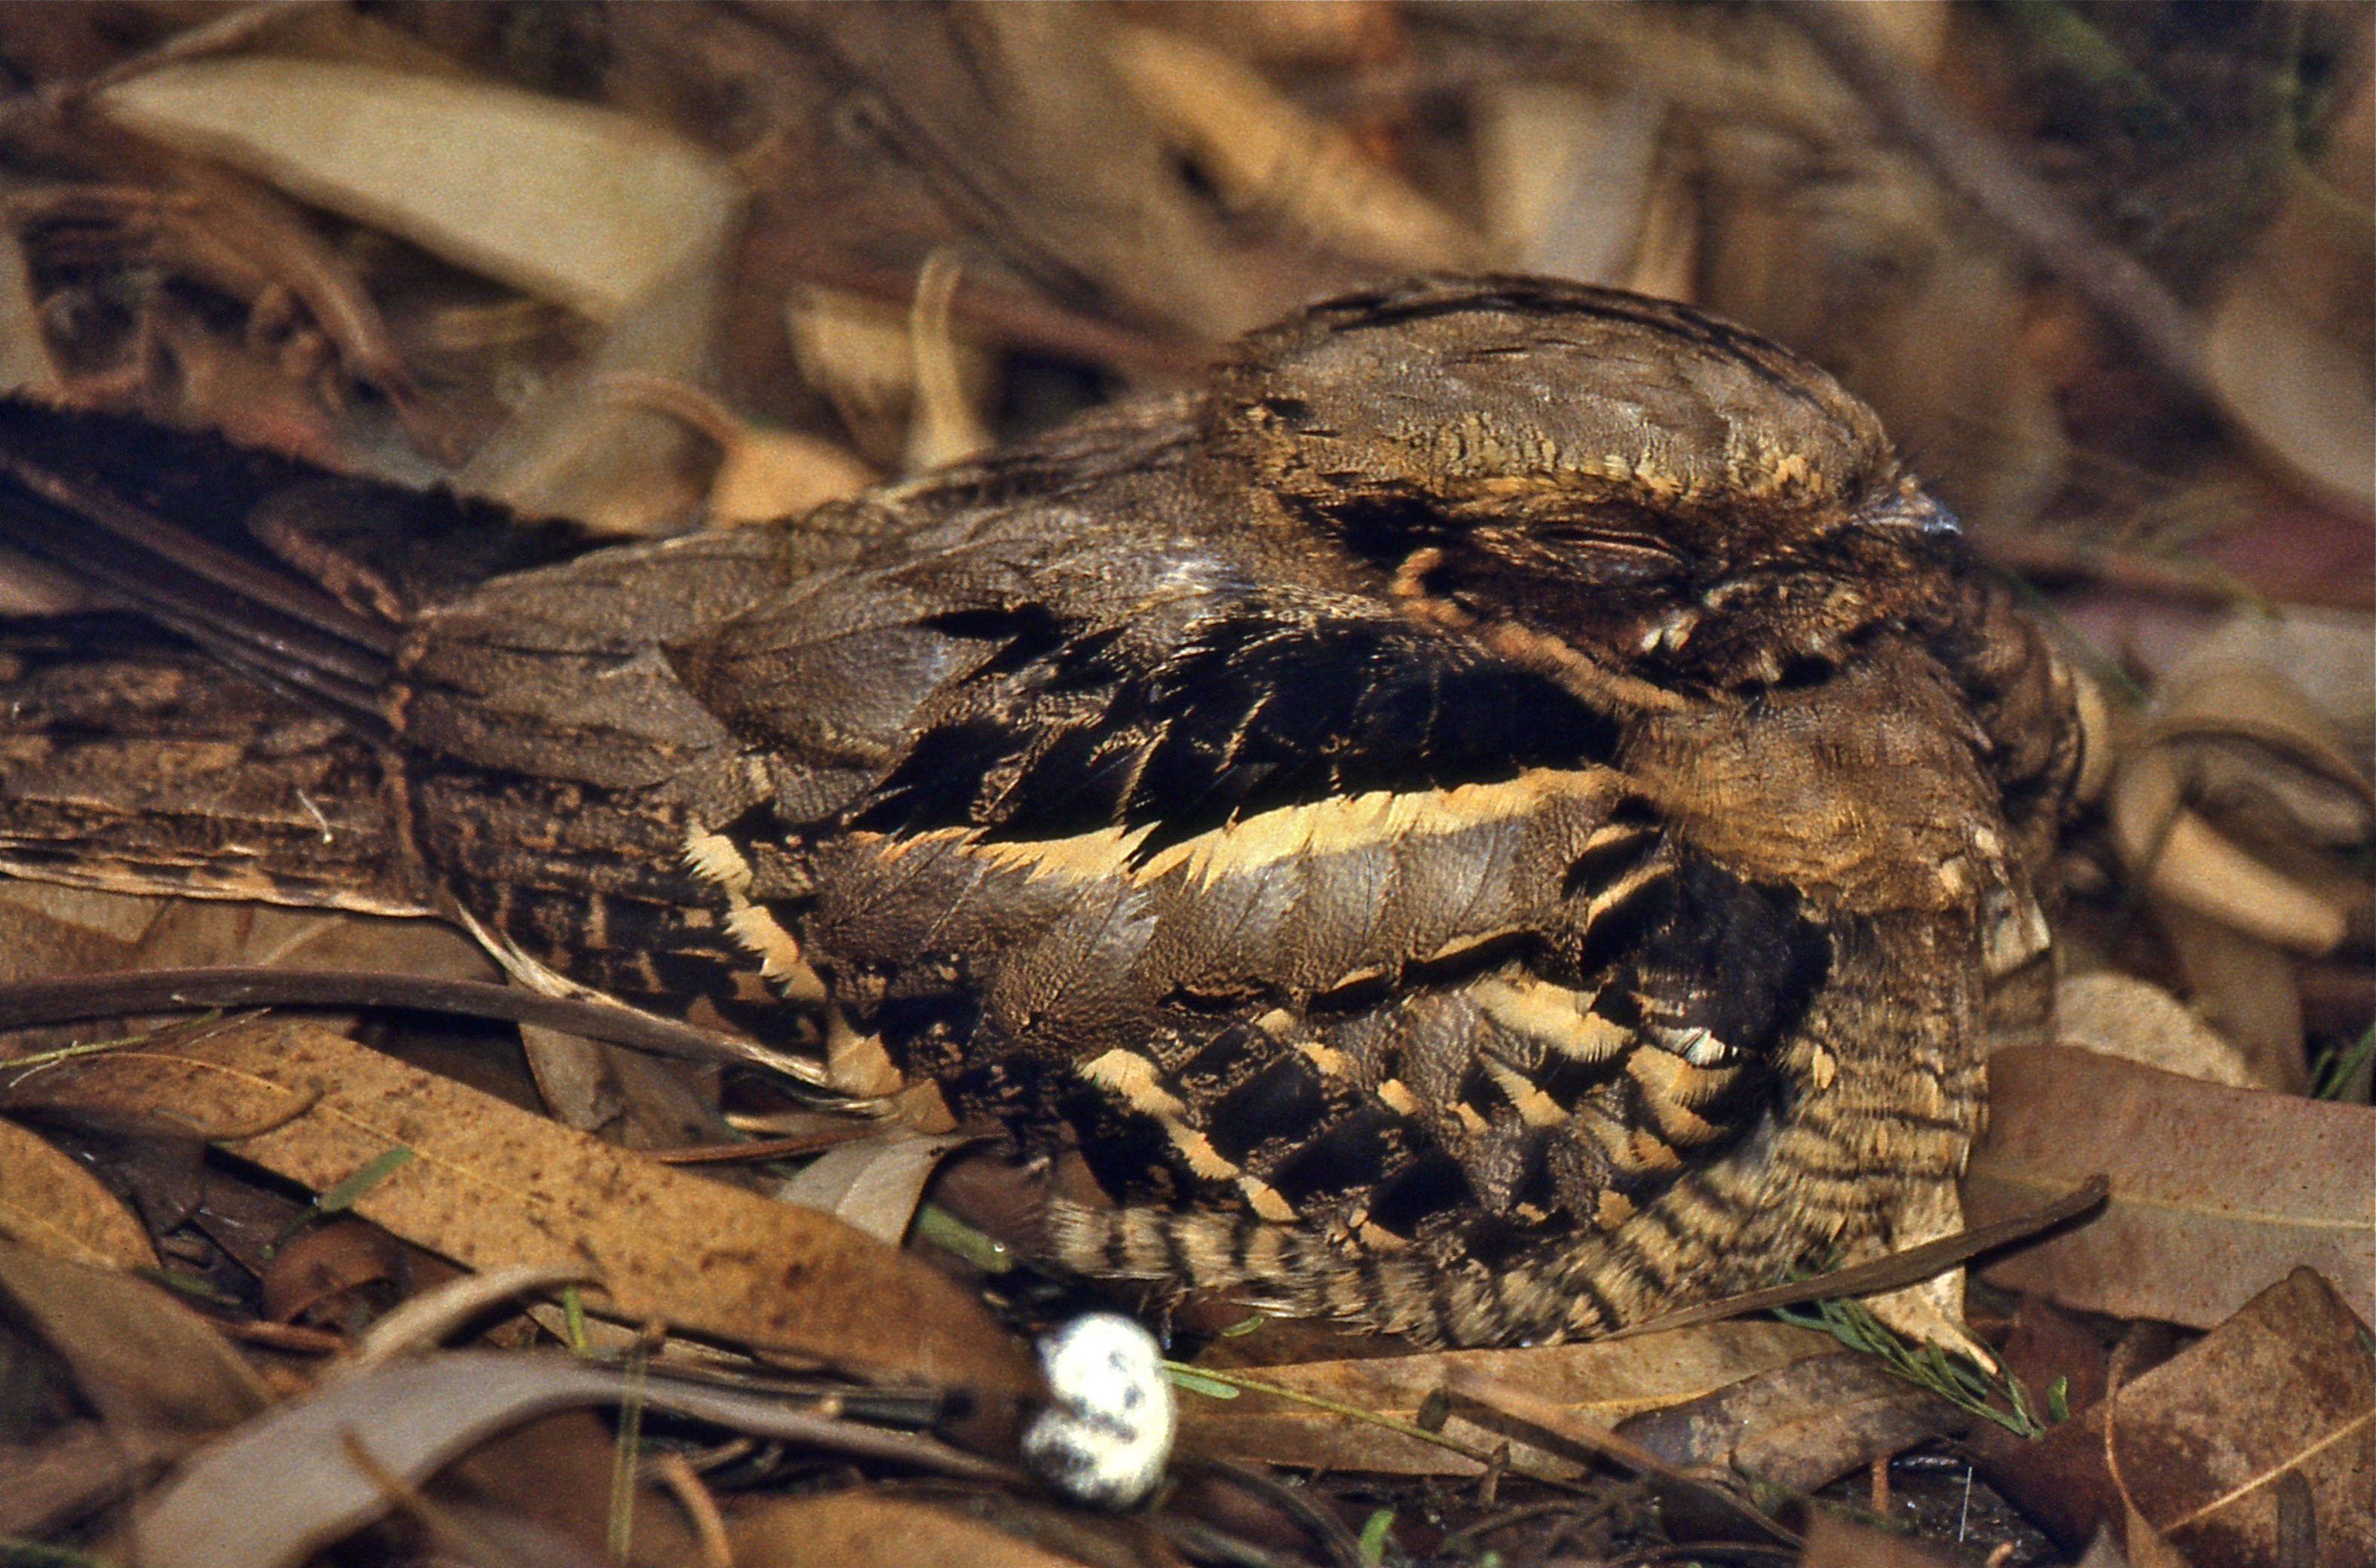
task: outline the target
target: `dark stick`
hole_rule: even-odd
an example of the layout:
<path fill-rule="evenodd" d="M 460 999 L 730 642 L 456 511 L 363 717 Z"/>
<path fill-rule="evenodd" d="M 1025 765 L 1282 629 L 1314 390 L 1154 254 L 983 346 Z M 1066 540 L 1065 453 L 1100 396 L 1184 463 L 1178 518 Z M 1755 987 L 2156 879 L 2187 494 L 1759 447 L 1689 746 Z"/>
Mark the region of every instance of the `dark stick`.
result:
<path fill-rule="evenodd" d="M 612 1004 L 552 997 L 505 985 L 360 970 L 314 970 L 229 966 L 93 975 L 0 983 L 0 1030 L 89 1018 L 219 1008 L 291 1006 L 348 1008 L 390 1007 L 537 1025 L 613 1044 L 699 1062 L 765 1060 L 766 1051 L 726 1037 Z"/>

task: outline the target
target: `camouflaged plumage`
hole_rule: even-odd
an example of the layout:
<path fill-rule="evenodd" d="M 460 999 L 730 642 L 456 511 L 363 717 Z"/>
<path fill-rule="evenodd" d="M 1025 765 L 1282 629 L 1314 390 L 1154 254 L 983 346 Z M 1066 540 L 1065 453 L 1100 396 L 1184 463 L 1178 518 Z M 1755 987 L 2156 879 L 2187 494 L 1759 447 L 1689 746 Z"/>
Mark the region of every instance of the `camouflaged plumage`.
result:
<path fill-rule="evenodd" d="M 19 627 L 0 744 L 0 861 L 25 874 L 462 917 L 525 976 L 796 1046 L 867 1039 L 1042 1153 L 1074 1142 L 1121 1207 L 1057 1207 L 1054 1249 L 1087 1273 L 1237 1286 L 1274 1304 L 1455 1344 L 1590 1335 L 1692 1299 L 1766 1283 L 1810 1252 L 1853 1260 L 1954 1229 L 1956 1175 L 1978 1121 L 1982 1029 L 2036 1026 L 2045 1006 L 2040 875 L 2079 764 L 2071 676 L 1966 560 L 1951 519 L 1899 470 L 1873 415 L 1816 368 L 1735 327 L 1681 307 L 1584 287 L 1493 279 L 1423 281 L 1333 302 L 1244 340 L 1199 394 L 1099 413 L 1023 447 L 775 527 L 593 551 L 560 531 L 466 529 L 450 503 L 301 478 L 260 458 L 209 493 L 217 530 L 257 537 L 344 603 L 299 602 L 277 649 L 232 639 L 171 588 L 135 600 L 209 643 L 205 654 L 125 631 Z M 45 477 L 41 414 L 0 418 L 7 538 L 71 540 L 76 497 L 126 484 L 109 471 Z M 1952 1337 L 1961 1298 L 1949 1281 L 1880 1303 L 1904 1327 Z M 189 495 L 148 483 L 143 503 L 172 514 Z M 232 683 L 223 659 L 286 689 Z"/>

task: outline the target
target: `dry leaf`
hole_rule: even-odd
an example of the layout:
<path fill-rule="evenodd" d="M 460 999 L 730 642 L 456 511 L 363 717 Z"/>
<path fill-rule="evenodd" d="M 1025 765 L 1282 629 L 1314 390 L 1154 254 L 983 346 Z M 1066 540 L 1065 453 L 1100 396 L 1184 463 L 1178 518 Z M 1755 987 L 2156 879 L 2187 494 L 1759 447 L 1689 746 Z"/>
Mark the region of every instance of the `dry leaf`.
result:
<path fill-rule="evenodd" d="M 2066 978 L 2055 988 L 2055 1043 L 2232 1087 L 2274 1088 L 2280 1087 L 2255 1075 L 2243 1054 L 2167 992 L 2146 980 L 2115 971 L 2102 970 Z"/>
<path fill-rule="evenodd" d="M 108 118 L 168 145 L 221 159 L 309 202 L 399 235 L 469 268 L 606 323 L 614 322 L 695 256 L 712 253 L 732 219 L 739 195 L 708 155 L 667 132 L 617 113 L 493 85 L 363 65 L 262 56 L 173 64 L 108 88 L 99 101 Z"/>
<path fill-rule="evenodd" d="M 17 1085 L 0 1102 L 121 1108 L 165 1105 L 209 1127 L 272 1127 L 234 1146 L 239 1156 L 323 1192 L 401 1149 L 412 1157 L 352 1198 L 354 1213 L 474 1269 L 538 1262 L 589 1264 L 604 1279 L 611 1312 L 945 1384 L 1027 1394 L 1038 1386 L 1028 1351 L 995 1325 L 974 1300 L 932 1268 L 826 1218 L 658 1165 L 305 1025 L 261 1022 L 168 1049 L 137 1048 L 72 1061 Z"/>
<path fill-rule="evenodd" d="M 1162 132 L 1203 171 L 1225 203 L 1241 211 L 1275 216 L 1351 255 L 1392 267 L 1409 269 L 1481 266 L 1487 258 L 1482 242 L 1459 222 L 1365 155 L 1344 130 L 1311 116 L 1251 67 L 1219 51 L 1162 30 L 1113 22 L 1104 31 L 1107 56 Z"/>
<path fill-rule="evenodd" d="M 2228 1041 L 2239 1061 L 2248 1087 L 2297 1095 L 2309 1093 L 2310 1077 L 2298 959 L 2285 949 L 2205 918 L 2167 899 L 2149 896 L 2145 901 L 2154 923 L 2179 964 L 2192 1009 Z M 2085 1049 L 2098 1049 L 2084 1040 L 2068 1039 L 2060 1042 Z M 2147 1061 L 2147 1064 L 2182 1071 L 2176 1063 Z M 2221 1082 L 2208 1072 L 2189 1075 Z M 2108 1054 L 2132 1055 L 2125 1050 Z"/>
<path fill-rule="evenodd" d="M 766 23 L 834 57 L 874 91 L 872 102 L 885 113 L 882 139 L 923 172 L 950 216 L 1062 297 L 1101 297 L 1139 318 L 1172 324 L 1210 339 L 1247 329 L 1276 309 L 1210 209 L 1177 174 L 1169 154 L 1099 48 L 1099 18 L 1087 6 L 986 6 L 941 11 L 854 6 L 770 9 Z"/>
<path fill-rule="evenodd" d="M 959 1476 L 1004 1479 L 1004 1471 L 925 1437 L 864 1427 L 789 1409 L 778 1400 L 541 1355 L 457 1352 L 395 1361 L 331 1384 L 313 1396 L 283 1404 L 196 1455 L 143 1512 L 137 1526 L 143 1568 L 279 1568 L 356 1529 L 391 1507 L 384 1477 L 417 1483 L 488 1435 L 556 1409 L 638 1398 L 643 1406 L 766 1436 L 897 1460 Z M 369 1455 L 370 1465 L 357 1463 L 355 1445 Z"/>
<path fill-rule="evenodd" d="M 1629 1419 L 1616 1431 L 1679 1467 L 1712 1466 L 1800 1491 L 1811 1491 L 1868 1463 L 1968 1425 L 1969 1419 L 1943 1400 L 1887 1373 L 1871 1357 L 1844 1352 L 1812 1356 L 1748 1378 L 1685 1404 Z"/>
<path fill-rule="evenodd" d="M 2321 1277 L 2305 1268 L 2276 1283 L 2199 1342 L 2034 1443 L 1984 1442 L 1980 1456 L 1997 1486 L 2071 1548 L 2085 1542 L 2102 1522 L 2119 1524 L 2130 1509 L 2189 1562 L 2229 1568 L 2278 1568 L 2279 1492 L 2288 1475 L 2307 1481 L 2316 1526 L 2317 1568 L 2360 1568 L 2376 1558 L 2376 1369 L 2367 1326 Z M 2121 1485 L 2106 1467 L 2108 1411 Z M 2140 1540 L 2131 1539 L 2129 1556 L 2141 1562 Z"/>
<path fill-rule="evenodd" d="M 1060 1556 L 1006 1532 L 948 1509 L 915 1501 L 849 1491 L 824 1496 L 774 1499 L 737 1519 L 730 1531 L 738 1568 L 1072 1568 L 1077 1560 Z"/>
<path fill-rule="evenodd" d="M 2376 1109 L 2215 1086 L 2084 1051 L 2021 1047 L 1990 1057 L 1989 1127 L 1972 1154 L 1963 1188 L 1966 1218 L 1979 1225 L 2033 1207 L 2097 1171 L 2110 1175 L 2111 1198 L 2102 1214 L 2065 1233 L 2014 1252 L 1986 1272 L 2002 1288 L 2033 1291 L 2073 1308 L 2210 1327 L 2299 1265 L 2318 1268 L 2363 1316 L 2376 1309 L 2376 1193 L 2368 1178 L 2376 1140 Z"/>
<path fill-rule="evenodd" d="M 357 1304 L 355 1294 L 373 1285 L 394 1285 L 402 1261 L 398 1244 L 386 1231 L 350 1218 L 307 1229 L 278 1251 L 261 1278 L 261 1316 L 269 1322 L 335 1325 Z"/>
<path fill-rule="evenodd" d="M 137 1278 L 0 1243 L 0 1297 L 29 1327 L 67 1362 L 82 1393 L 101 1413 L 111 1437 L 126 1452 L 143 1458 L 172 1455 L 200 1436 L 246 1420 L 266 1407 L 266 1392 L 252 1370 L 216 1331 L 161 1289 Z"/>
<path fill-rule="evenodd" d="M 2313 318 L 2266 273 L 2264 263 L 2237 277 L 2210 316 L 2203 348 L 2209 382 L 2227 411 L 2288 475 L 2334 505 L 2365 515 L 2376 505 L 2376 385 L 2364 350 L 2337 337 L 2332 325 Z"/>
<path fill-rule="evenodd" d="M 765 428 L 740 418 L 712 395 L 684 381 L 659 376 L 624 374 L 608 378 L 602 389 L 618 399 L 666 414 L 695 431 L 718 448 L 719 460 L 710 478 L 706 505 L 707 521 L 713 527 L 731 527 L 798 517 L 825 503 L 856 494 L 881 477 L 849 453 L 825 439 L 798 432 Z"/>
<path fill-rule="evenodd" d="M 1622 1340 L 1513 1349 L 1471 1350 L 1264 1367 L 1244 1374 L 1299 1393 L 1409 1422 L 1456 1370 L 1467 1369 L 1530 1390 L 1604 1426 L 1638 1413 L 1693 1400 L 1740 1380 L 1838 1348 L 1830 1336 L 1775 1323 L 1732 1322 Z M 1480 1467 L 1459 1454 L 1393 1430 L 1252 1391 L 1225 1402 L 1187 1390 L 1180 1398 L 1182 1445 L 1202 1453 L 1265 1462 L 1406 1474 L 1475 1475 Z M 1567 1455 L 1520 1443 L 1512 1446 L 1512 1473 L 1568 1479 L 1583 1467 Z M 1455 1413 L 1443 1427 L 1442 1435 L 1473 1451 L 1491 1452 L 1504 1437 Z"/>
<path fill-rule="evenodd" d="M 1653 199 L 1666 104 L 1638 89 L 1606 94 L 1563 82 L 1521 81 L 1491 84 L 1481 92 L 1477 107 L 1481 193 L 1495 239 L 1523 270 L 1622 287 L 1632 274 Z"/>
<path fill-rule="evenodd" d="M 971 1140 L 963 1134 L 923 1135 L 903 1128 L 827 1150 L 782 1184 L 776 1195 L 783 1201 L 829 1215 L 895 1247 L 903 1241 L 928 1182 L 944 1155 Z"/>
<path fill-rule="evenodd" d="M 139 1466 L 109 1435 L 101 1421 L 83 1420 L 56 1430 L 34 1443 L 0 1444 L 0 1536 L 33 1538 L 79 1519 L 127 1490 L 139 1479 Z"/>
<path fill-rule="evenodd" d="M 155 1265 L 158 1260 L 148 1230 L 125 1206 L 80 1163 L 26 1129 L 0 1118 L 0 1235 L 28 1249 L 96 1267 L 125 1270 Z"/>

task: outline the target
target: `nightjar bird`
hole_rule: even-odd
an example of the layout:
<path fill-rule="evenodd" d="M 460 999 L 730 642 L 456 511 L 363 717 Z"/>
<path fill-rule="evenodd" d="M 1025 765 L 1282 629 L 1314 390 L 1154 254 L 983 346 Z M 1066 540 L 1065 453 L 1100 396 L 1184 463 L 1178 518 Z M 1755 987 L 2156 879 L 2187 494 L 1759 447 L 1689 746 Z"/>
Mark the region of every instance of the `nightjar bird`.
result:
<path fill-rule="evenodd" d="M 1116 1206 L 1055 1206 L 1054 1260 L 1096 1276 L 1238 1287 L 1248 1299 L 1450 1345 L 1578 1337 L 1775 1277 L 1804 1256 L 1857 1261 L 1958 1227 L 1957 1175 L 1981 1115 L 1982 1037 L 2044 1021 L 2049 855 L 2084 761 L 2075 677 L 1969 558 L 1952 517 L 1901 469 L 1872 413 L 1808 362 L 1699 311 L 1606 290 L 1514 279 L 1432 279 L 1336 299 L 1243 339 L 1196 393 L 1099 411 L 1022 445 L 778 525 L 602 548 L 573 529 L 19 404 L 0 412 L 0 538 L 74 564 L 142 613 L 11 627 L 0 758 L 0 866 L 27 876 L 447 917 L 467 923 L 517 976 L 784 1045 L 880 1049 L 1040 1157 L 1076 1147 Z M 1902 1328 L 1954 1340 L 1961 1283 L 1952 1277 L 1877 1303 Z"/>

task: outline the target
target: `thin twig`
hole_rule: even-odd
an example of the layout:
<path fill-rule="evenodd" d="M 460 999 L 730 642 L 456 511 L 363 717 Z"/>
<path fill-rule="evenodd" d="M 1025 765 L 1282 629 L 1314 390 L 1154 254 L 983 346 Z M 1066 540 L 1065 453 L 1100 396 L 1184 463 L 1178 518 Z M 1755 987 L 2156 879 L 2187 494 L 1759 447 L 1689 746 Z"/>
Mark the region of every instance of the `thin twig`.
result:
<path fill-rule="evenodd" d="M 2132 255 L 2095 233 L 2052 188 L 2020 164 L 1994 136 L 1936 90 L 1920 69 L 1897 54 L 1856 6 L 1839 0 L 1781 7 L 1872 111 L 1931 166 L 1942 181 L 2015 237 L 2039 262 L 2123 327 L 2155 362 L 2185 386 L 2216 398 L 2204 360 L 2198 327 L 2179 299 Z"/>
<path fill-rule="evenodd" d="M 398 1008 L 538 1025 L 602 1041 L 703 1063 L 756 1060 L 765 1049 L 618 1005 L 549 996 L 505 985 L 365 970 L 290 969 L 250 966 L 224 966 L 67 977 L 0 983 L 0 1030 L 88 1018 L 229 1007 Z"/>
<path fill-rule="evenodd" d="M 1978 1256 L 2085 1214 L 2106 1200 L 2109 1192 L 2109 1177 L 2098 1174 L 2068 1194 L 2024 1214 L 1896 1253 L 1865 1264 L 1729 1297 L 1631 1325 L 1608 1337 L 1620 1338 L 1723 1321 L 1754 1312 L 1823 1299 L 1871 1295 L 1919 1283 Z"/>

